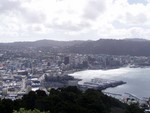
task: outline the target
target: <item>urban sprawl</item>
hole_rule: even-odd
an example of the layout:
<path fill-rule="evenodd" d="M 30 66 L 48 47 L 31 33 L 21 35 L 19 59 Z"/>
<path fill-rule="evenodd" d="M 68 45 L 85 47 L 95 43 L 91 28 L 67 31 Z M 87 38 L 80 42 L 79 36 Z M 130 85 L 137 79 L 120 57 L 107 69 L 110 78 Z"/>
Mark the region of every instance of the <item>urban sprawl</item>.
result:
<path fill-rule="evenodd" d="M 110 55 L 96 54 L 86 54 L 64 53 L 59 53 L 51 52 L 36 50 L 31 49 L 31 50 L 18 51 L 4 50 L 0 50 L 0 98 L 6 98 L 14 100 L 15 99 L 20 98 L 25 94 L 32 90 L 34 91 L 39 89 L 43 90 L 47 92 L 52 88 L 58 88 L 70 86 L 76 86 L 82 89 L 83 90 L 87 88 L 92 88 L 105 89 L 109 87 L 114 87 L 118 85 L 124 84 L 126 82 L 120 81 L 110 80 L 106 80 L 99 78 L 95 78 L 90 81 L 80 85 L 77 83 L 81 80 L 68 75 L 71 73 L 83 70 L 92 69 L 101 69 L 105 70 L 108 69 L 112 69 L 129 66 L 133 68 L 136 67 L 141 67 L 150 66 L 150 57 L 140 56 L 131 56 L 127 55 L 121 56 Z M 135 96 L 129 95 L 133 97 Z M 110 93 L 106 93 L 109 94 L 110 96 Z M 136 96 L 135 99 L 137 99 Z"/>

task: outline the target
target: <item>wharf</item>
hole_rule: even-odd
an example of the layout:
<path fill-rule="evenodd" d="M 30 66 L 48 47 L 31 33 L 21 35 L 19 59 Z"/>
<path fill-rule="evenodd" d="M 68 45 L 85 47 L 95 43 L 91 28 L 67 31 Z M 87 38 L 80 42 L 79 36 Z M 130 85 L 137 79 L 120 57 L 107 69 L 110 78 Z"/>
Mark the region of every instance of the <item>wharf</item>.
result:
<path fill-rule="evenodd" d="M 116 87 L 120 85 L 126 84 L 126 82 L 122 81 L 110 80 L 98 78 L 95 78 L 93 79 L 89 82 L 85 82 L 81 85 L 80 86 L 81 89 L 85 90 L 90 88 L 100 90 L 104 90 L 111 87 Z"/>

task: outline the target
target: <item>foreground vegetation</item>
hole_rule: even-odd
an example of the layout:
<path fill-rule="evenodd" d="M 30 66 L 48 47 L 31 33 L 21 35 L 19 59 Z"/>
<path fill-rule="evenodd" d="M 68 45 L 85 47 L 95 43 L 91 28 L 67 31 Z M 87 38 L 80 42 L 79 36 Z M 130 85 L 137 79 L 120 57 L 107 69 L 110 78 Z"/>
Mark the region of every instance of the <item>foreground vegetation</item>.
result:
<path fill-rule="evenodd" d="M 25 110 L 24 108 L 20 108 L 19 111 L 15 111 L 12 113 L 51 113 L 49 112 L 40 112 L 40 111 L 36 109 L 32 110 Z"/>
<path fill-rule="evenodd" d="M 0 112 L 3 113 L 46 113 L 50 111 L 50 113 L 144 113 L 143 111 L 136 106 L 134 105 L 130 106 L 126 105 L 115 99 L 107 96 L 102 93 L 102 92 L 97 90 L 89 89 L 84 92 L 83 92 L 76 87 L 66 87 L 68 88 L 55 89 L 51 89 L 50 94 L 48 95 L 43 91 L 37 90 L 39 91 L 33 92 L 34 91 L 29 92 L 29 94 L 23 96 L 23 97 L 24 98 L 13 101 L 8 99 L 0 100 Z"/>

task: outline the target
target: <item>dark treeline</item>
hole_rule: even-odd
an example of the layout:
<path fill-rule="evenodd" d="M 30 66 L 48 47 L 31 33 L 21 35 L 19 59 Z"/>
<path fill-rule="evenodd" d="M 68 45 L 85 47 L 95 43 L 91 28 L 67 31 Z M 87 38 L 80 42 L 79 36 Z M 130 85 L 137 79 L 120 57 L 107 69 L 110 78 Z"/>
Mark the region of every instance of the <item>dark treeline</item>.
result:
<path fill-rule="evenodd" d="M 117 100 L 113 98 L 109 97 L 105 95 L 100 91 L 92 89 L 89 89 L 84 92 L 83 92 L 76 87 L 68 87 L 66 88 L 56 89 L 52 89 L 50 90 L 50 94 L 48 95 L 43 91 L 37 90 L 39 91 L 34 92 L 32 91 L 25 95 L 24 95 L 22 99 L 14 100 L 14 101 L 7 99 L 0 100 L 0 113 L 13 113 L 13 110 L 18 110 L 21 108 L 23 108 L 27 110 L 32 110 L 37 109 L 41 111 L 50 111 L 50 113 L 144 113 L 143 110 L 139 109 L 136 105 L 129 106 L 125 104 L 124 104 Z"/>

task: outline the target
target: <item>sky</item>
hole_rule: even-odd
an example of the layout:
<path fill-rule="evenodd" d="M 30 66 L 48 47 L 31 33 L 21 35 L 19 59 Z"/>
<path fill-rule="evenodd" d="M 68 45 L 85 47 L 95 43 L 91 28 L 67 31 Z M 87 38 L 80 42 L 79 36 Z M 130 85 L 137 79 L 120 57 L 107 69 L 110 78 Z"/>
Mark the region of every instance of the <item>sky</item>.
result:
<path fill-rule="evenodd" d="M 45 39 L 56 40 L 97 40 L 102 38 L 105 39 L 111 38 L 114 39 L 135 38 L 139 38 L 150 39 L 150 0 L 0 0 L 0 42 L 4 42 L 27 41 L 32 41 Z"/>

